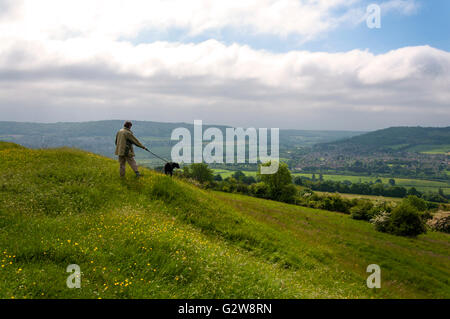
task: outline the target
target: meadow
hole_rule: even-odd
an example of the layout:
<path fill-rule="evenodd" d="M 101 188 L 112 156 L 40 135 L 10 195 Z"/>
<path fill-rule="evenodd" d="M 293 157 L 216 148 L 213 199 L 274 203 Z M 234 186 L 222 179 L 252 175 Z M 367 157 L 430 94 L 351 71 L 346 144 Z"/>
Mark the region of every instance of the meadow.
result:
<path fill-rule="evenodd" d="M 398 178 L 394 178 L 397 186 L 401 186 L 407 188 L 415 187 L 418 191 L 425 192 L 431 191 L 434 192 L 438 192 L 440 187 L 445 194 L 450 194 L 450 184 L 446 182 L 416 179 Z M 339 175 L 323 174 L 323 179 L 325 180 L 338 181 L 342 182 L 347 180 L 353 183 L 363 182 L 371 182 L 375 183 L 376 180 L 379 179 L 385 184 L 389 184 L 389 177 L 363 176 L 343 175 Z M 232 176 L 235 171 L 220 169 L 214 169 L 214 174 L 220 174 L 224 178 Z M 311 179 L 313 174 L 309 173 L 292 173 L 292 177 L 301 176 L 307 177 Z M 242 171 L 248 176 L 256 176 L 256 171 Z M 319 174 L 314 174 L 317 180 L 319 178 Z"/>
<path fill-rule="evenodd" d="M 204 190 L 182 180 L 165 176 L 142 167 L 143 177 L 137 180 L 129 168 L 125 180 L 118 178 L 118 165 L 116 161 L 94 154 L 67 148 L 40 150 L 27 149 L 13 144 L 0 142 L 0 298 L 450 298 L 450 238 L 448 234 L 432 232 L 412 239 L 376 232 L 369 223 L 353 220 L 348 215 L 296 206 L 239 195 Z M 366 267 L 374 262 L 382 268 L 382 289 L 366 288 Z M 68 264 L 78 264 L 82 270 L 81 289 L 69 289 L 66 285 Z"/>
<path fill-rule="evenodd" d="M 445 154 L 449 155 L 450 153 L 450 145 L 419 145 L 408 149 L 408 151 L 424 153 L 425 154 Z"/>

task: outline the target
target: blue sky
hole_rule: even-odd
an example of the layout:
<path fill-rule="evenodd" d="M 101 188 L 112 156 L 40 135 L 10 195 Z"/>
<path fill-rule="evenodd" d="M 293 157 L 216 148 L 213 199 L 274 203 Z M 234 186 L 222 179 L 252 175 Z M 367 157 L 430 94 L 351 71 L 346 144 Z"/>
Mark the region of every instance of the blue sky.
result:
<path fill-rule="evenodd" d="M 150 43 L 156 41 L 161 41 L 193 43 L 199 43 L 212 38 L 228 44 L 237 43 L 250 46 L 255 49 L 267 50 L 273 52 L 288 52 L 294 50 L 305 50 L 315 52 L 319 51 L 332 52 L 343 52 L 355 49 L 368 50 L 377 54 L 403 47 L 428 45 L 443 50 L 450 51 L 450 0 L 416 0 L 418 7 L 414 12 L 406 14 L 393 10 L 386 12 L 381 11 L 381 29 L 369 29 L 365 23 L 353 24 L 345 24 L 335 29 L 325 33 L 310 41 L 303 42 L 301 36 L 294 34 L 281 37 L 277 35 L 264 33 L 252 34 L 247 33 L 238 28 L 225 27 L 219 30 L 208 31 L 200 35 L 189 36 L 184 28 L 171 28 L 164 30 L 144 30 L 135 38 L 130 41 L 134 43 Z M 360 2 L 360 7 L 364 8 L 371 4 L 378 4 L 383 2 L 367 0 Z"/>

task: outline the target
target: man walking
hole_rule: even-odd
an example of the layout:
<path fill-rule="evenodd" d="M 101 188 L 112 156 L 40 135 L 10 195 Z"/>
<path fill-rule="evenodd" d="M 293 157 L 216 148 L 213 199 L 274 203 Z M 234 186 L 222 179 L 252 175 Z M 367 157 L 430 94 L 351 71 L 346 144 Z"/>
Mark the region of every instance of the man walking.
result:
<path fill-rule="evenodd" d="M 138 172 L 138 168 L 134 156 L 133 144 L 145 150 L 149 150 L 139 142 L 139 141 L 133 134 L 131 130 L 132 124 L 130 121 L 126 121 L 123 128 L 118 131 L 116 135 L 116 142 L 115 140 L 116 148 L 115 155 L 117 155 L 119 160 L 120 168 L 120 177 L 124 177 L 126 169 L 126 161 L 131 167 L 138 178 L 142 175 Z"/>

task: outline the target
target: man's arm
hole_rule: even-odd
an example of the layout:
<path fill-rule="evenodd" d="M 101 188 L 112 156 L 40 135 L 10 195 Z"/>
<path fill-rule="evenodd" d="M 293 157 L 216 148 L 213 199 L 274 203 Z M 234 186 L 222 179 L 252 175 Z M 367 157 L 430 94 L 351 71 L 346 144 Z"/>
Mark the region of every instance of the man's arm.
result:
<path fill-rule="evenodd" d="M 136 145 L 136 146 L 146 150 L 148 149 L 134 136 L 131 132 L 128 136 L 128 139 L 132 144 Z"/>

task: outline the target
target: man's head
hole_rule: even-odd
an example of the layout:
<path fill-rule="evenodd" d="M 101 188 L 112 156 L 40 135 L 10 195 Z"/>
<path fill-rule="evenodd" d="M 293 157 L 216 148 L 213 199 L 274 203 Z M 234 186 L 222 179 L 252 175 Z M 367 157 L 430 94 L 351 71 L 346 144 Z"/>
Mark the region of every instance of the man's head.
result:
<path fill-rule="evenodd" d="M 125 121 L 124 126 L 126 128 L 131 129 L 132 125 L 131 121 Z"/>

